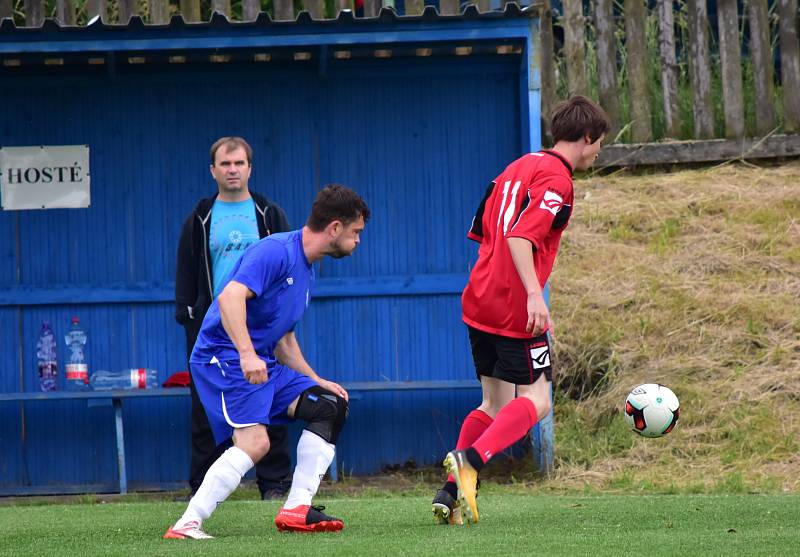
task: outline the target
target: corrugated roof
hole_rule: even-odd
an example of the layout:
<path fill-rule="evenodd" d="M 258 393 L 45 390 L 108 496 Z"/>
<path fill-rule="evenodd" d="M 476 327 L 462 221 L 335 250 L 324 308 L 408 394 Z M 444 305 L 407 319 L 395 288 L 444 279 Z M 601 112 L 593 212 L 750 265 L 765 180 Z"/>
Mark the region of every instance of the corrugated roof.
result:
<path fill-rule="evenodd" d="M 77 26 L 63 25 L 53 18 L 45 19 L 41 27 L 17 26 L 11 18 L 3 18 L 0 22 L 0 42 L 10 35 L 30 35 L 44 33 L 64 33 L 75 34 L 101 32 L 118 33 L 122 31 L 171 30 L 175 31 L 264 27 L 303 27 L 326 28 L 347 25 L 368 26 L 412 22 L 437 23 L 441 22 L 512 19 L 524 17 L 534 17 L 538 12 L 538 0 L 522 10 L 516 3 L 508 3 L 503 10 L 480 12 L 474 4 L 468 5 L 460 15 L 441 15 L 434 6 L 426 6 L 421 15 L 398 15 L 394 9 L 384 6 L 376 17 L 355 17 L 351 10 L 342 10 L 336 19 L 314 20 L 308 11 L 301 11 L 294 20 L 274 21 L 267 12 L 261 12 L 254 21 L 234 21 L 216 11 L 208 21 L 200 22 L 186 22 L 181 15 L 173 15 L 167 24 L 154 24 L 146 23 L 141 16 L 133 15 L 127 24 L 107 23 L 97 17 L 85 26 Z"/>
<path fill-rule="evenodd" d="M 180 16 L 175 16 L 166 24 L 146 24 L 140 16 L 134 16 L 126 25 L 105 23 L 98 19 L 83 27 L 61 25 L 50 18 L 39 28 L 20 27 L 5 18 L 0 25 L 0 54 L 3 70 L 17 71 L 21 58 L 46 63 L 46 57 L 59 56 L 58 64 L 63 63 L 62 57 L 91 54 L 90 64 L 99 60 L 97 56 L 119 54 L 132 63 L 139 63 L 139 56 L 184 57 L 193 53 L 215 57 L 224 51 L 226 56 L 276 60 L 287 57 L 302 61 L 310 59 L 309 49 L 318 51 L 315 57 L 323 61 L 327 56 L 325 49 L 346 49 L 363 54 L 368 49 L 393 49 L 391 56 L 419 55 L 420 49 L 429 57 L 460 55 L 464 52 L 481 55 L 494 49 L 499 53 L 518 52 L 531 37 L 530 19 L 536 16 L 538 4 L 524 9 L 513 3 L 507 5 L 503 11 L 479 12 L 474 5 L 468 6 L 461 15 L 441 15 L 430 5 L 418 16 L 399 16 L 393 9 L 383 8 L 375 18 L 355 18 L 352 11 L 342 11 L 336 19 L 313 20 L 308 12 L 301 12 L 294 21 L 274 21 L 263 11 L 256 20 L 247 22 L 232 21 L 218 12 L 207 22 L 188 23 Z M 386 53 L 375 50 L 374 57 L 383 57 Z M 303 54 L 299 59 L 293 53 Z"/>

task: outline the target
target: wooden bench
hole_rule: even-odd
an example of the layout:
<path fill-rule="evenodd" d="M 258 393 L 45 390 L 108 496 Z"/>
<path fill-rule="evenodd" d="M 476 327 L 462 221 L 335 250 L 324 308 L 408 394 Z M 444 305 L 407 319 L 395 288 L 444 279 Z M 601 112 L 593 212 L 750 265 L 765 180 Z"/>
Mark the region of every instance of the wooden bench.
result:
<path fill-rule="evenodd" d="M 123 400 L 148 397 L 187 397 L 191 395 L 188 388 L 93 391 L 69 391 L 10 393 L 0 393 L 0 402 L 27 402 L 65 400 L 86 400 L 89 405 L 100 405 L 111 404 L 114 409 L 118 472 L 119 478 L 119 493 L 124 494 L 128 492 L 125 456 L 124 429 L 122 408 Z M 391 392 L 433 390 L 449 390 L 480 389 L 480 383 L 473 379 L 468 380 L 343 382 L 342 386 L 351 394 L 351 400 L 358 400 L 363 392 Z M 531 433 L 533 452 L 540 471 L 547 473 L 552 469 L 553 455 L 553 444 L 552 417 L 544 419 Z M 338 481 L 338 469 L 335 455 L 330 468 L 331 481 Z"/>

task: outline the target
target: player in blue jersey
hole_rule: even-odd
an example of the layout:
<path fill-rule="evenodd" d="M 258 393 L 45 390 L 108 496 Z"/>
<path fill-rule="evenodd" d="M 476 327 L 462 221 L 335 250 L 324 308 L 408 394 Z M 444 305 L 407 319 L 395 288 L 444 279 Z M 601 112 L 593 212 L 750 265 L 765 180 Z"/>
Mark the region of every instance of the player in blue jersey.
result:
<path fill-rule="evenodd" d="M 193 378 L 218 444 L 232 437 L 233 445 L 214 462 L 181 518 L 165 533 L 164 538 L 211 538 L 202 530 L 202 523 L 236 488 L 247 471 L 270 450 L 268 427 L 302 419 L 307 424 L 297 445 L 297 461 L 287 501 L 274 520 L 278 529 L 288 531 L 337 531 L 343 528 L 342 520 L 322 513 L 323 507 L 312 507 L 312 499 L 334 456 L 336 441 L 347 417 L 349 396 L 342 386 L 318 376 L 305 359 L 293 330 L 309 303 L 309 293 L 314 280 L 313 263 L 327 256 L 338 258 L 353 254 L 370 213 L 366 203 L 353 191 L 341 185 L 330 185 L 318 193 L 305 226 L 301 230 L 271 235 L 248 248 L 233 268 L 228 283 L 208 311 L 190 359 Z"/>

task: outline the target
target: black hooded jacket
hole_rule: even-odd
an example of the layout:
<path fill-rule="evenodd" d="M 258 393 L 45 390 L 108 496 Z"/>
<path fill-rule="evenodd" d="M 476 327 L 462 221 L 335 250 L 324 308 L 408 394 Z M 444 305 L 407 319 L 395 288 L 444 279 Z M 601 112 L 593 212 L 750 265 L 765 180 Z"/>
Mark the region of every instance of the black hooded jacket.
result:
<path fill-rule="evenodd" d="M 212 277 L 209 241 L 212 208 L 217 196 L 201 199 L 196 207 L 188 216 L 184 222 L 180 237 L 177 256 L 175 292 L 176 311 L 175 319 L 186 328 L 187 338 L 187 348 L 191 350 L 205 315 L 212 302 Z M 251 192 L 256 208 L 259 237 L 263 238 L 273 233 L 289 231 L 289 222 L 282 208 L 264 196 Z"/>

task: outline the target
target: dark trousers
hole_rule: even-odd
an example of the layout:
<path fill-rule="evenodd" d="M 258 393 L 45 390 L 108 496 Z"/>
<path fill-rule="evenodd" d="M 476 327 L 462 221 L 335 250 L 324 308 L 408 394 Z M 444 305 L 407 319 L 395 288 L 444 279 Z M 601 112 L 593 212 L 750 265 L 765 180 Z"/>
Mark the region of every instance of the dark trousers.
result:
<path fill-rule="evenodd" d="M 190 386 L 192 400 L 191 409 L 191 439 L 192 449 L 189 481 L 191 492 L 195 493 L 202 483 L 208 469 L 232 443 L 231 439 L 217 446 L 205 412 L 194 385 L 193 381 Z M 269 426 L 268 431 L 270 443 L 270 452 L 255 465 L 258 488 L 262 495 L 271 490 L 287 491 L 290 485 L 291 462 L 289 457 L 288 428 L 284 426 Z M 187 342 L 190 354 L 196 338 L 190 339 L 187 333 Z"/>

